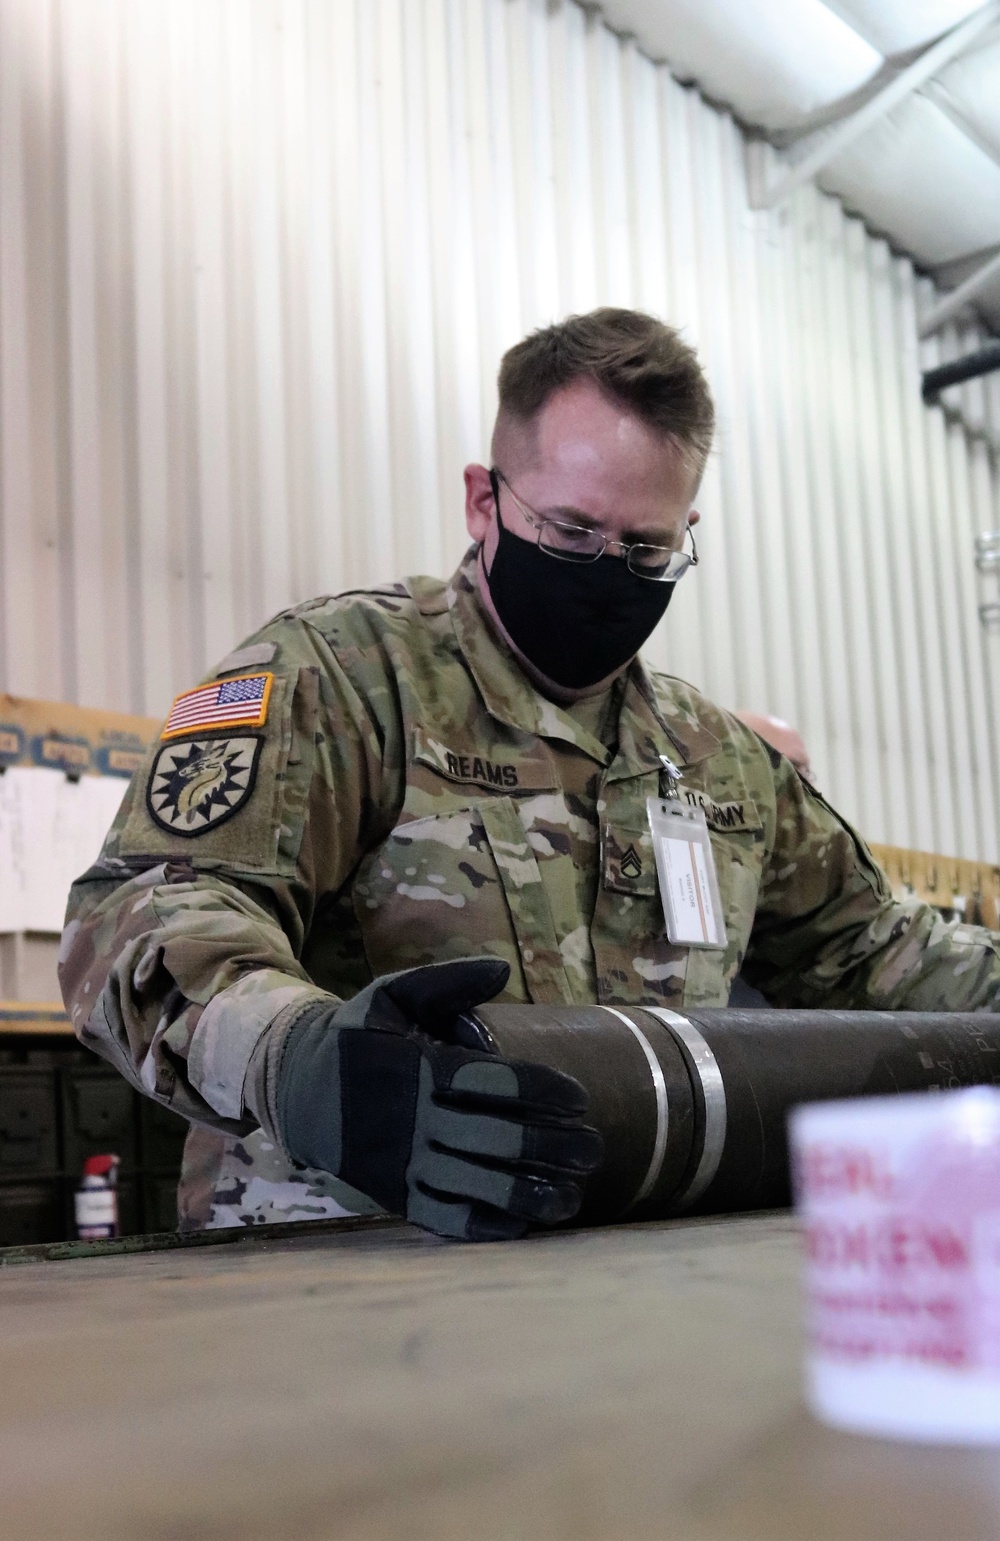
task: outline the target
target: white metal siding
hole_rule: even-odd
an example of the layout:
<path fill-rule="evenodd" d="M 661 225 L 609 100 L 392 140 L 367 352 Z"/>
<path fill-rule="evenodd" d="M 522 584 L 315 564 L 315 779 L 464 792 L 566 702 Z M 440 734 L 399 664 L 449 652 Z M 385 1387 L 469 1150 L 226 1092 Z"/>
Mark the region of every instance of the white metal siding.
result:
<path fill-rule="evenodd" d="M 918 369 L 980 340 L 969 327 L 918 346 L 916 318 L 934 299 L 929 284 L 829 198 L 808 187 L 775 213 L 752 214 L 746 201 L 746 148 L 737 125 L 567 0 L 0 0 L 0 686 L 13 691 L 153 714 L 271 612 L 303 598 L 417 570 L 447 573 L 463 550 L 461 466 L 486 456 L 499 354 L 533 325 L 604 302 L 646 307 L 683 327 L 702 352 L 720 405 L 720 440 L 702 491 L 701 568 L 682 585 L 650 656 L 726 704 L 779 713 L 801 726 L 827 794 L 875 840 L 1000 859 L 998 639 L 979 628 L 972 538 L 1000 524 L 1000 393 L 984 381 L 948 393 L 949 413 L 920 405 Z"/>

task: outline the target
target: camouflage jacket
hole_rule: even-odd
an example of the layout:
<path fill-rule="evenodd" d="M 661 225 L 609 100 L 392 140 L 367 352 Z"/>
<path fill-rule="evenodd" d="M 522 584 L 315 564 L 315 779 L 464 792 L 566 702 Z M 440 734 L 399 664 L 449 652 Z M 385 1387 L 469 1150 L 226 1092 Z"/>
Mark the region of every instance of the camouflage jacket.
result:
<path fill-rule="evenodd" d="M 61 965 L 65 998 L 79 1036 L 142 1090 L 193 1121 L 180 1192 L 183 1224 L 222 1225 L 329 1214 L 373 1206 L 323 1174 L 297 1171 L 259 1127 L 247 1071 L 264 1031 L 287 1023 L 316 996 L 348 997 L 380 972 L 487 951 L 512 965 L 507 998 L 530 1001 L 724 1005 L 739 968 L 776 1004 L 857 1008 L 993 1008 L 1000 979 L 997 936 L 943 920 L 926 905 L 894 903 L 883 876 L 859 836 L 754 733 L 685 684 L 633 663 L 616 688 L 606 746 L 579 711 L 565 710 L 538 694 L 492 630 L 478 602 L 472 552 L 449 584 L 429 579 L 307 603 L 276 618 L 220 665 L 207 685 L 180 698 L 144 768 L 136 774 L 99 859 L 71 890 Z M 644 801 L 663 792 L 663 755 L 681 770 L 680 794 L 705 809 L 726 919 L 725 950 L 688 950 L 667 941 Z"/>

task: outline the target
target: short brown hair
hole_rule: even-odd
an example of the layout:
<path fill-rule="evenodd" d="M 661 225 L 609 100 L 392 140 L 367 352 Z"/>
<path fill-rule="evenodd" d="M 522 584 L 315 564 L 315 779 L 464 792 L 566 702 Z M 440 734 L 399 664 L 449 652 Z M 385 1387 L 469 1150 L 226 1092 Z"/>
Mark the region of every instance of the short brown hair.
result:
<path fill-rule="evenodd" d="M 498 379 L 500 412 L 523 422 L 533 419 L 553 393 L 579 379 L 587 377 L 632 409 L 641 419 L 675 441 L 688 456 L 699 480 L 711 448 L 715 418 L 712 395 L 696 354 L 674 329 L 645 313 L 622 308 L 603 307 L 535 331 L 507 351 L 502 358 Z"/>

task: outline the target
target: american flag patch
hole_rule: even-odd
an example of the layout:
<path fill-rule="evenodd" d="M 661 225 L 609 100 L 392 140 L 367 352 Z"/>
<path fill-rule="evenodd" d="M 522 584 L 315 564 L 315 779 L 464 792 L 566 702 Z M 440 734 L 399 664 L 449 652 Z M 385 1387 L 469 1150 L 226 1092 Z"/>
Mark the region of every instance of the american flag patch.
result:
<path fill-rule="evenodd" d="M 234 727 L 258 727 L 264 725 L 273 678 L 271 672 L 243 676 L 214 682 L 183 693 L 175 699 L 161 734 L 161 739 L 188 733 Z"/>

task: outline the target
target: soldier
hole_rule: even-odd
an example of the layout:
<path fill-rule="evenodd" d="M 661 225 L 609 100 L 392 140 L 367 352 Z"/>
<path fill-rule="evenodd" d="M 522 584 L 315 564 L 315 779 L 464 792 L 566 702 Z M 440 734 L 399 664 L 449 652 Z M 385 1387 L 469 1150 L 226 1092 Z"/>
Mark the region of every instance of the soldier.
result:
<path fill-rule="evenodd" d="M 464 1038 L 458 1014 L 491 996 L 541 1003 L 724 1005 L 739 969 L 778 1006 L 992 1009 L 1000 980 L 997 937 L 973 926 L 947 925 L 928 906 L 896 904 L 866 845 L 776 750 L 681 680 L 649 672 L 636 655 L 696 558 L 693 504 L 712 438 L 713 402 L 695 355 L 669 327 L 636 312 L 605 309 L 535 332 L 503 357 L 491 465 L 466 468 L 466 521 L 474 544 L 449 582 L 425 578 L 306 603 L 278 616 L 176 701 L 144 768 L 136 775 L 98 861 L 72 888 L 62 952 L 62 986 L 77 1034 L 141 1090 L 191 1120 L 179 1199 L 186 1228 L 249 1224 L 387 1208 L 447 1236 L 498 1238 L 571 1217 L 600 1154 L 578 1084 L 557 1072 L 491 1058 Z M 653 819 L 678 829 L 688 880 L 667 862 L 658 881 Z"/>

